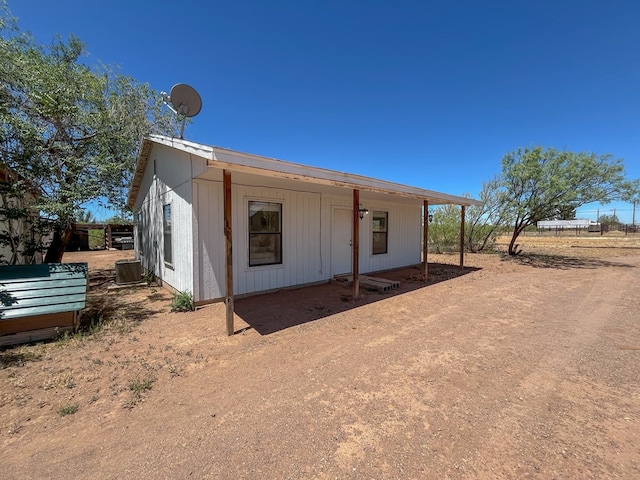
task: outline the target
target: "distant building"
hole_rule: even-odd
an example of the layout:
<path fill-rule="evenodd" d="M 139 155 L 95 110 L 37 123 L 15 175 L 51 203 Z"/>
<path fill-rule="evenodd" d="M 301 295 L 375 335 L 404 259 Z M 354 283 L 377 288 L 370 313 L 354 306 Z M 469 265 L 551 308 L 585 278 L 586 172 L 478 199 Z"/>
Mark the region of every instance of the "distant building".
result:
<path fill-rule="evenodd" d="M 34 249 L 34 245 L 47 244 L 50 240 L 47 234 L 39 231 L 34 226 L 39 219 L 39 212 L 35 210 L 25 217 L 15 215 L 16 210 L 30 209 L 35 202 L 36 198 L 35 190 L 26 192 L 24 196 L 20 198 L 13 197 L 3 189 L 0 193 L 0 209 L 4 211 L 0 217 L 0 265 L 29 264 L 42 263 L 43 259 L 42 253 Z M 9 184 L 19 178 L 15 172 L 5 166 L 0 165 L 0 184 Z"/>
<path fill-rule="evenodd" d="M 537 228 L 549 229 L 572 228 L 588 228 L 596 226 L 599 226 L 599 223 L 592 221 L 588 219 L 576 219 L 572 220 L 553 220 L 537 221 Z"/>
<path fill-rule="evenodd" d="M 126 250 L 133 249 L 134 242 L 133 235 L 134 228 L 133 224 L 114 224 L 92 223 L 74 223 L 72 236 L 66 248 L 66 251 L 85 251 L 93 249 L 115 249 Z M 92 243 L 89 239 L 90 236 L 89 231 L 97 232 Z"/>

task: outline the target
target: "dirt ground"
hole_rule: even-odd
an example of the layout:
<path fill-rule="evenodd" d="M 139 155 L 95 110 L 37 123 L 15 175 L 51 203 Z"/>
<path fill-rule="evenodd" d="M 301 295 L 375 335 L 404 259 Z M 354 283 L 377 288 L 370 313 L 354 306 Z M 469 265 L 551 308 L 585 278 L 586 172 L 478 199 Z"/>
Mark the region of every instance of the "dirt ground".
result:
<path fill-rule="evenodd" d="M 430 255 L 430 283 L 418 282 L 418 269 L 407 269 L 383 275 L 401 281 L 401 288 L 384 293 L 363 291 L 363 300 L 353 303 L 348 287 L 328 284 L 236 300 L 236 336 L 226 337 L 224 306 L 216 303 L 188 313 L 170 313 L 171 294 L 156 286 L 109 291 L 116 259 L 131 257 L 130 252 L 73 252 L 64 260 L 90 262 L 90 297 L 84 320 L 89 332 L 55 341 L 0 350 L 0 445 L 3 479 L 298 478 L 409 479 L 569 479 L 640 478 L 640 237 L 530 237 L 521 238 L 523 256 L 467 255 L 465 270 L 457 268 L 458 255 Z"/>

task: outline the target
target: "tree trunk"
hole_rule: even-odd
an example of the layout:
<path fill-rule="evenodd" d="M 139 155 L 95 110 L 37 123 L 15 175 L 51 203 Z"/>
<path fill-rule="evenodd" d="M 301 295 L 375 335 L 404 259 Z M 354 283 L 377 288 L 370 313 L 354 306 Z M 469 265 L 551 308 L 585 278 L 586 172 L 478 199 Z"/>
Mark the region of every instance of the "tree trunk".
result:
<path fill-rule="evenodd" d="M 524 227 L 515 227 L 514 230 L 511 241 L 510 241 L 508 249 L 508 254 L 511 255 L 517 255 L 522 252 L 520 251 L 522 250 L 517 250 L 519 245 L 515 243 L 515 242 L 518 237 L 522 232 L 524 229 Z"/>
<path fill-rule="evenodd" d="M 59 263 L 62 261 L 63 255 L 73 233 L 73 225 L 69 225 L 63 230 L 60 228 L 56 228 L 53 233 L 53 238 L 51 243 L 48 248 L 44 261 L 44 263 Z"/>

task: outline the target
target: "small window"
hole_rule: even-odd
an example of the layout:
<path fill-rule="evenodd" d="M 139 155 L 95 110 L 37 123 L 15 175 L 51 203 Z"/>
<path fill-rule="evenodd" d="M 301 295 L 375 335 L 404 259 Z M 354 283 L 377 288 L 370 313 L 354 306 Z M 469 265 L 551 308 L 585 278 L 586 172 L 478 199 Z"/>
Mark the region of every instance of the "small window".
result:
<path fill-rule="evenodd" d="M 172 264 L 172 229 L 171 208 L 171 204 L 167 204 L 163 206 L 163 225 L 164 247 L 164 261 L 169 264 Z"/>
<path fill-rule="evenodd" d="M 374 211 L 372 218 L 373 241 L 372 248 L 372 254 L 385 254 L 388 250 L 388 212 Z"/>
<path fill-rule="evenodd" d="M 249 266 L 262 266 L 267 265 L 282 264 L 282 204 L 278 203 L 272 203 L 253 201 L 249 201 Z"/>
<path fill-rule="evenodd" d="M 136 234 L 137 250 L 141 255 L 143 252 L 143 246 L 142 242 L 143 236 L 143 216 L 141 211 L 136 213 L 135 221 L 136 225 Z"/>

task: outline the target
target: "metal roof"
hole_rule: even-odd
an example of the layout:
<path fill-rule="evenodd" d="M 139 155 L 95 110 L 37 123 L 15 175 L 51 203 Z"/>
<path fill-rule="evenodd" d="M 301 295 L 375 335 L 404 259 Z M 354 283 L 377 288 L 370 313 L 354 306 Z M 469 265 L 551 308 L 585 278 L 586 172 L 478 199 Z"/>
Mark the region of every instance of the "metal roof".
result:
<path fill-rule="evenodd" d="M 364 176 L 304 165 L 276 159 L 240 152 L 224 148 L 205 145 L 180 139 L 156 135 L 150 135 L 143 138 L 133 179 L 127 202 L 130 207 L 135 203 L 153 144 L 162 145 L 206 159 L 209 168 L 214 168 L 246 172 L 271 177 L 283 178 L 310 183 L 321 184 L 425 200 L 434 205 L 449 204 L 470 206 L 483 204 L 475 199 L 433 191 Z"/>

